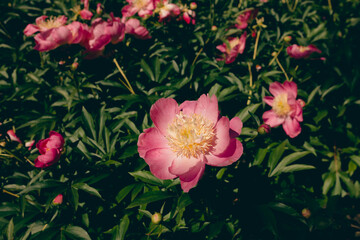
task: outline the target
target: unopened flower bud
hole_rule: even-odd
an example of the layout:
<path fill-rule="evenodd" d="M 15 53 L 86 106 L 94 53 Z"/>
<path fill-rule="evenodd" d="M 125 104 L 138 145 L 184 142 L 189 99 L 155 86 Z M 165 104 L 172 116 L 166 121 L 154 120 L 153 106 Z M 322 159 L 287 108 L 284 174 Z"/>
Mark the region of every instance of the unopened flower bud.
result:
<path fill-rule="evenodd" d="M 256 65 L 256 70 L 259 71 L 263 68 L 259 65 Z"/>
<path fill-rule="evenodd" d="M 286 36 L 285 38 L 284 36 L 284 41 L 289 43 L 292 39 L 292 37 L 290 36 Z"/>
<path fill-rule="evenodd" d="M 255 29 L 254 31 L 252 31 L 251 35 L 254 39 L 255 38 L 257 34 Z"/>
<path fill-rule="evenodd" d="M 151 222 L 154 224 L 158 224 L 160 223 L 162 219 L 162 215 L 160 213 L 156 212 L 152 215 L 151 220 Z"/>
<path fill-rule="evenodd" d="M 58 64 L 60 65 L 64 65 L 66 62 L 63 60 L 61 60 L 61 62 L 60 60 Z"/>
<path fill-rule="evenodd" d="M 195 10 L 197 8 L 197 4 L 195 2 L 191 2 L 190 4 L 190 8 L 191 10 Z"/>
<path fill-rule="evenodd" d="M 60 194 L 58 195 L 53 199 L 53 203 L 54 205 L 58 205 L 62 204 L 63 200 L 63 196 L 64 195 Z"/>
<path fill-rule="evenodd" d="M 211 28 L 211 31 L 217 31 L 218 27 L 217 29 L 217 26 L 213 25 Z"/>
<path fill-rule="evenodd" d="M 103 7 L 101 3 L 97 3 L 96 13 L 99 15 L 101 15 L 103 11 Z"/>
<path fill-rule="evenodd" d="M 311 212 L 308 208 L 304 208 L 304 210 L 303 208 L 301 213 L 303 217 L 307 219 L 310 218 L 311 214 Z"/>
<path fill-rule="evenodd" d="M 78 62 L 74 62 L 71 66 L 71 70 L 74 71 L 78 68 L 79 64 Z"/>
<path fill-rule="evenodd" d="M 277 54 L 277 52 L 272 52 L 271 56 L 272 55 L 274 58 Z"/>
<path fill-rule="evenodd" d="M 269 134 L 271 130 L 270 126 L 266 124 L 261 124 L 263 125 L 260 125 L 258 129 L 258 133 L 261 135 Z"/>

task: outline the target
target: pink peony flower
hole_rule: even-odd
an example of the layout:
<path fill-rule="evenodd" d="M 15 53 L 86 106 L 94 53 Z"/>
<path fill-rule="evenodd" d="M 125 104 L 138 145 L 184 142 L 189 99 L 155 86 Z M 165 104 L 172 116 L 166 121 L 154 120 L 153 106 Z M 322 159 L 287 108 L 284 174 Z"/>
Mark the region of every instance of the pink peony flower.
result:
<path fill-rule="evenodd" d="M 43 168 L 48 167 L 52 165 L 58 161 L 61 155 L 64 145 L 64 140 L 61 134 L 58 133 L 52 130 L 49 134 L 49 138 L 43 139 L 39 141 L 36 145 L 41 155 L 36 158 L 35 161 L 35 167 L 39 168 Z"/>
<path fill-rule="evenodd" d="M 244 151 L 241 142 L 235 138 L 241 133 L 242 125 L 240 118 L 236 117 L 230 120 L 226 117 L 219 116 L 218 103 L 216 96 L 211 96 L 203 94 L 197 101 L 185 101 L 179 107 L 175 100 L 168 98 L 160 99 L 150 108 L 150 116 L 154 123 L 155 127 L 147 129 L 140 135 L 137 144 L 140 157 L 144 159 L 149 166 L 152 173 L 157 177 L 161 179 L 172 179 L 179 177 L 183 191 L 187 192 L 197 184 L 204 172 L 205 165 L 218 166 L 226 166 L 231 164 L 238 160 Z"/>
<path fill-rule="evenodd" d="M 72 39 L 69 42 L 69 44 L 78 44 L 82 45 L 90 36 L 90 30 L 88 26 L 88 25 L 81 23 L 77 21 L 74 21 L 66 26 L 70 31 L 72 35 Z"/>
<path fill-rule="evenodd" d="M 251 10 L 247 10 L 240 15 L 236 18 L 236 22 L 235 27 L 239 29 L 246 29 L 248 25 L 249 22 L 255 18 L 258 12 L 258 10 L 253 10 L 249 9 Z"/>
<path fill-rule="evenodd" d="M 224 60 L 226 64 L 229 64 L 235 61 L 236 57 L 244 52 L 246 40 L 247 33 L 245 31 L 241 36 L 240 38 L 236 37 L 231 37 L 227 39 L 229 44 L 224 43 L 222 44 L 217 46 L 216 48 L 224 54 L 222 57 L 215 59 L 218 61 L 222 61 Z"/>
<path fill-rule="evenodd" d="M 128 34 L 134 35 L 136 38 L 143 39 L 150 39 L 151 37 L 148 30 L 143 26 L 141 26 L 140 21 L 137 19 L 133 18 L 128 20 L 125 22 L 125 33 Z"/>
<path fill-rule="evenodd" d="M 294 44 L 293 44 L 286 49 L 289 56 L 296 59 L 307 58 L 313 53 L 316 52 L 321 53 L 321 52 L 316 46 L 312 44 L 307 46 L 301 46 Z"/>
<path fill-rule="evenodd" d="M 153 10 L 154 10 L 157 4 L 160 0 L 125 0 L 130 4 L 125 6 L 124 6 L 122 10 L 121 11 L 123 16 L 126 17 L 130 17 L 136 14 L 137 12 L 140 17 L 145 18 L 153 14 Z"/>
<path fill-rule="evenodd" d="M 67 18 L 63 15 L 56 18 L 57 17 L 50 17 L 50 19 L 47 19 L 48 17 L 44 15 L 39 17 L 36 20 L 36 24 L 28 24 L 24 30 L 24 34 L 27 36 L 29 36 L 39 31 L 42 32 L 48 31 L 48 30 L 60 27 L 65 25 L 67 20 Z"/>
<path fill-rule="evenodd" d="M 89 0 L 85 0 L 80 2 L 83 2 L 84 6 L 84 7 L 80 12 L 80 17 L 85 20 L 91 20 L 91 19 L 93 15 L 94 14 L 90 11 L 89 10 Z"/>
<path fill-rule="evenodd" d="M 285 132 L 289 137 L 293 138 L 299 135 L 301 131 L 301 128 L 299 122 L 303 122 L 302 107 L 304 102 L 300 99 L 296 100 L 297 94 L 297 86 L 294 82 L 286 81 L 283 84 L 276 82 L 271 83 L 269 89 L 270 93 L 275 97 L 267 96 L 264 97 L 264 102 L 273 107 L 271 110 L 264 112 L 262 117 L 265 123 L 272 127 L 276 127 L 282 125 Z"/>
<path fill-rule="evenodd" d="M 53 203 L 54 205 L 58 205 L 62 204 L 63 200 L 63 196 L 64 195 L 60 194 L 58 195 L 53 199 Z"/>
<path fill-rule="evenodd" d="M 167 0 L 163 0 L 159 5 L 158 3 L 157 9 L 159 12 L 159 21 L 161 22 L 165 20 L 179 16 L 181 12 L 180 8 L 175 4 L 170 3 L 169 4 Z"/>
<path fill-rule="evenodd" d="M 18 138 L 13 130 L 8 130 L 7 133 L 11 141 L 15 141 L 19 143 L 22 143 L 22 141 Z"/>
<path fill-rule="evenodd" d="M 190 23 L 194 25 L 195 25 L 195 21 L 196 21 L 195 19 L 196 15 L 195 11 L 192 10 L 187 8 L 186 6 L 183 6 L 182 5 L 181 10 L 183 13 L 182 17 L 180 18 L 183 19 L 187 24 L 191 24 Z"/>

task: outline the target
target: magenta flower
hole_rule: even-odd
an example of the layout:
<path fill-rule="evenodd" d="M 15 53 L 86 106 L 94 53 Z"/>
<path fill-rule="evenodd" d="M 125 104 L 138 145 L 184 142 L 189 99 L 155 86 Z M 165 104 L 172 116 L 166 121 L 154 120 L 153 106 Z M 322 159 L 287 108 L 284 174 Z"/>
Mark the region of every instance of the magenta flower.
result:
<path fill-rule="evenodd" d="M 24 30 L 24 34 L 27 36 L 29 36 L 39 31 L 42 32 L 48 31 L 48 30 L 60 27 L 65 25 L 67 20 L 67 18 L 63 15 L 59 17 L 50 17 L 50 19 L 46 19 L 49 17 L 44 15 L 39 17 L 36 20 L 36 24 L 28 24 Z"/>
<path fill-rule="evenodd" d="M 151 37 L 148 30 L 143 26 L 141 26 L 140 22 L 138 19 L 132 18 L 125 22 L 125 33 L 128 34 L 134 35 L 136 38 L 143 39 L 150 39 Z"/>
<path fill-rule="evenodd" d="M 271 110 L 264 112 L 262 117 L 265 123 L 272 127 L 276 127 L 282 125 L 285 132 L 289 137 L 293 138 L 299 135 L 301 131 L 301 128 L 299 122 L 303 122 L 302 107 L 304 102 L 300 99 L 296 100 L 297 94 L 297 86 L 294 82 L 286 81 L 283 84 L 276 82 L 271 83 L 269 89 L 270 93 L 275 97 L 267 96 L 264 97 L 264 102 L 273 107 Z"/>
<path fill-rule="evenodd" d="M 247 10 L 240 15 L 236 18 L 236 22 L 235 27 L 239 29 L 246 29 L 248 25 L 249 22 L 255 18 L 258 12 L 258 10 L 253 10 L 249 9 L 251 10 Z"/>
<path fill-rule="evenodd" d="M 140 17 L 145 18 L 151 15 L 152 15 L 153 11 L 160 0 L 126 0 L 129 4 L 129 5 L 124 6 L 122 10 L 121 11 L 123 16 L 126 17 L 130 17 L 136 14 L 137 12 Z"/>
<path fill-rule="evenodd" d="M 15 141 L 19 143 L 23 143 L 22 142 L 17 136 L 13 130 L 8 130 L 7 133 L 11 141 Z"/>
<path fill-rule="evenodd" d="M 140 157 L 144 159 L 149 166 L 152 173 L 157 177 L 161 179 L 172 179 L 179 177 L 183 191 L 187 192 L 197 184 L 204 172 L 205 165 L 218 166 L 226 166 L 231 164 L 239 159 L 243 152 L 243 148 L 241 142 L 235 138 L 241 133 L 242 123 L 239 117 L 235 117 L 230 120 L 226 117 L 219 116 L 218 103 L 216 96 L 211 96 L 203 94 L 197 101 L 185 101 L 179 106 L 174 99 L 167 98 L 160 99 L 150 108 L 150 116 L 154 123 L 155 127 L 147 129 L 140 135 L 137 144 Z"/>
<path fill-rule="evenodd" d="M 180 17 L 180 20 L 183 20 L 188 24 L 192 23 L 191 24 L 195 25 L 196 19 L 195 21 L 196 15 L 195 11 L 192 10 L 187 7 L 187 5 L 180 5 L 180 9 L 183 14 L 182 13 L 182 17 Z"/>
<path fill-rule="evenodd" d="M 244 52 L 246 40 L 247 33 L 245 31 L 241 36 L 240 38 L 236 37 L 230 37 L 227 39 L 229 44 L 224 43 L 220 45 L 219 44 L 216 48 L 224 54 L 220 57 L 215 60 L 220 61 L 225 61 L 226 64 L 229 64 L 235 61 L 236 57 Z"/>
<path fill-rule="evenodd" d="M 157 9 L 159 12 L 159 21 L 161 22 L 165 20 L 179 16 L 181 12 L 180 8 L 175 4 L 170 3 L 169 4 L 167 0 L 163 0 L 159 5 L 158 3 Z"/>
<path fill-rule="evenodd" d="M 63 200 L 63 196 L 64 195 L 60 194 L 58 195 L 53 199 L 53 203 L 54 205 L 58 205 L 62 204 Z"/>
<path fill-rule="evenodd" d="M 294 44 L 286 48 L 286 50 L 289 56 L 296 59 L 307 58 L 313 53 L 316 52 L 321 53 L 321 49 L 320 51 L 316 46 L 312 44 L 307 46 L 301 46 Z"/>
<path fill-rule="evenodd" d="M 43 168 L 48 167 L 52 165 L 58 161 L 60 157 L 63 150 L 64 144 L 64 140 L 61 134 L 58 133 L 52 130 L 49 134 L 49 138 L 43 139 L 39 141 L 36 145 L 41 155 L 36 158 L 35 161 L 35 167 L 39 168 Z"/>
<path fill-rule="evenodd" d="M 35 140 L 30 140 L 32 141 L 29 141 L 25 143 L 25 147 L 28 147 L 29 152 L 33 146 L 35 142 Z"/>
<path fill-rule="evenodd" d="M 81 1 L 84 3 L 84 7 L 80 12 L 80 17 L 85 20 L 91 20 L 91 19 L 93 15 L 94 14 L 90 11 L 89 10 L 89 0 L 88 0 Z"/>
<path fill-rule="evenodd" d="M 88 26 L 88 25 L 81 23 L 77 21 L 74 21 L 66 26 L 70 31 L 72 35 L 72 38 L 69 42 L 69 44 L 78 44 L 82 45 L 90 36 L 90 30 Z"/>

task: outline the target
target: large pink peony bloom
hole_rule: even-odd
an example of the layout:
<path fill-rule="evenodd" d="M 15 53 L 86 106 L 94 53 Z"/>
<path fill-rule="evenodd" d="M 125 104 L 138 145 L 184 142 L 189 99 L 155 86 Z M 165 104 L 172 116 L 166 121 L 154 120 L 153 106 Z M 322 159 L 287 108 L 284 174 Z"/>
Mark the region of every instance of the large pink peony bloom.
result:
<path fill-rule="evenodd" d="M 151 15 L 152 15 L 153 11 L 156 7 L 157 3 L 161 0 L 125 0 L 130 4 L 125 6 L 124 6 L 122 10 L 121 11 L 123 16 L 126 17 L 130 17 L 136 14 L 137 12 L 140 17 L 145 18 Z"/>
<path fill-rule="evenodd" d="M 303 100 L 299 99 L 296 99 L 297 95 L 297 86 L 294 82 L 286 81 L 283 84 L 276 82 L 271 83 L 269 88 L 270 92 L 274 97 L 268 96 L 263 97 L 264 102 L 273 107 L 271 110 L 264 112 L 262 117 L 265 123 L 272 127 L 276 127 L 282 125 L 284 130 L 289 137 L 293 138 L 300 134 L 301 128 L 299 122 L 303 121 L 302 109 L 303 105 Z"/>
<path fill-rule="evenodd" d="M 40 51 L 49 51 L 54 49 L 64 44 L 69 43 L 72 39 L 72 34 L 70 30 L 65 26 L 67 19 L 64 15 L 56 18 L 51 17 L 49 20 L 47 16 L 41 16 L 36 19 L 36 25 L 32 24 L 28 24 L 24 31 L 25 36 L 29 36 L 39 31 L 41 32 L 34 37 L 36 44 L 34 49 Z"/>
<path fill-rule="evenodd" d="M 41 155 L 36 158 L 35 161 L 35 167 L 39 168 L 43 168 L 48 167 L 52 165 L 58 161 L 61 155 L 64 145 L 64 140 L 61 134 L 58 133 L 52 130 L 49 134 L 49 138 L 43 139 L 39 141 L 36 145 Z"/>
<path fill-rule="evenodd" d="M 183 191 L 187 192 L 197 184 L 204 172 L 205 165 L 218 166 L 226 166 L 231 164 L 239 159 L 243 152 L 243 148 L 241 142 L 235 138 L 241 133 L 242 123 L 239 117 L 235 117 L 230 120 L 226 117 L 219 116 L 218 103 L 216 96 L 211 96 L 203 94 L 197 101 L 185 101 L 179 107 L 175 100 L 168 98 L 160 99 L 150 108 L 150 116 L 154 123 L 155 127 L 147 129 L 139 136 L 138 143 L 138 148 L 139 154 L 146 162 L 149 166 L 152 173 L 157 177 L 161 179 L 172 179 L 179 177 Z"/>
<path fill-rule="evenodd" d="M 316 46 L 312 44 L 307 46 L 301 46 L 294 44 L 286 48 L 286 50 L 289 56 L 296 59 L 307 58 L 313 53 L 316 52 L 321 53 L 321 49 L 320 51 Z"/>
<path fill-rule="evenodd" d="M 240 38 L 236 37 L 232 37 L 228 38 L 228 40 L 229 44 L 224 43 L 220 45 L 219 44 L 216 48 L 224 54 L 222 57 L 215 59 L 218 61 L 225 61 L 226 64 L 229 64 L 235 61 L 236 57 L 244 52 L 246 40 L 247 33 L 245 31 L 241 36 Z"/>
<path fill-rule="evenodd" d="M 179 16 L 181 12 L 180 8 L 175 4 L 171 3 L 170 4 L 167 0 L 163 0 L 162 2 L 157 5 L 157 9 L 159 12 L 159 21 L 161 22 L 165 20 Z"/>
<path fill-rule="evenodd" d="M 143 26 L 141 25 L 139 20 L 134 18 L 131 18 L 125 22 L 125 33 L 128 34 L 134 35 L 136 38 L 143 39 L 150 39 L 151 37 L 148 30 Z"/>

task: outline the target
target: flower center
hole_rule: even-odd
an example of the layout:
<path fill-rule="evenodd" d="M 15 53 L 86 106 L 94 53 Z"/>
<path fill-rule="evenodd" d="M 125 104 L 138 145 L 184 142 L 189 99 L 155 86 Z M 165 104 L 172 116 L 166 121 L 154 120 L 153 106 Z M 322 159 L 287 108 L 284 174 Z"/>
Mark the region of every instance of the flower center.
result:
<path fill-rule="evenodd" d="M 38 24 L 38 26 L 41 31 L 45 31 L 50 29 L 59 27 L 64 25 L 63 21 L 61 21 L 57 18 L 52 16 L 50 18 Z"/>
<path fill-rule="evenodd" d="M 308 50 L 308 47 L 300 46 L 299 49 L 300 52 L 302 53 Z"/>
<path fill-rule="evenodd" d="M 147 6 L 148 2 L 147 0 L 135 0 L 133 3 L 133 5 L 135 8 L 140 10 L 141 9 Z"/>
<path fill-rule="evenodd" d="M 275 97 L 274 100 L 272 108 L 275 113 L 280 117 L 284 117 L 288 115 L 291 109 L 291 108 L 287 101 L 287 93 L 282 93 L 284 94 L 280 94 Z"/>
<path fill-rule="evenodd" d="M 197 158 L 201 155 L 204 155 L 211 151 L 215 143 L 216 138 L 214 130 L 214 124 L 209 120 L 198 114 L 186 115 L 181 112 L 175 117 L 172 123 L 168 127 L 168 136 L 166 137 L 171 150 L 177 154 L 177 156 L 181 156 L 189 158 L 192 157 Z"/>

